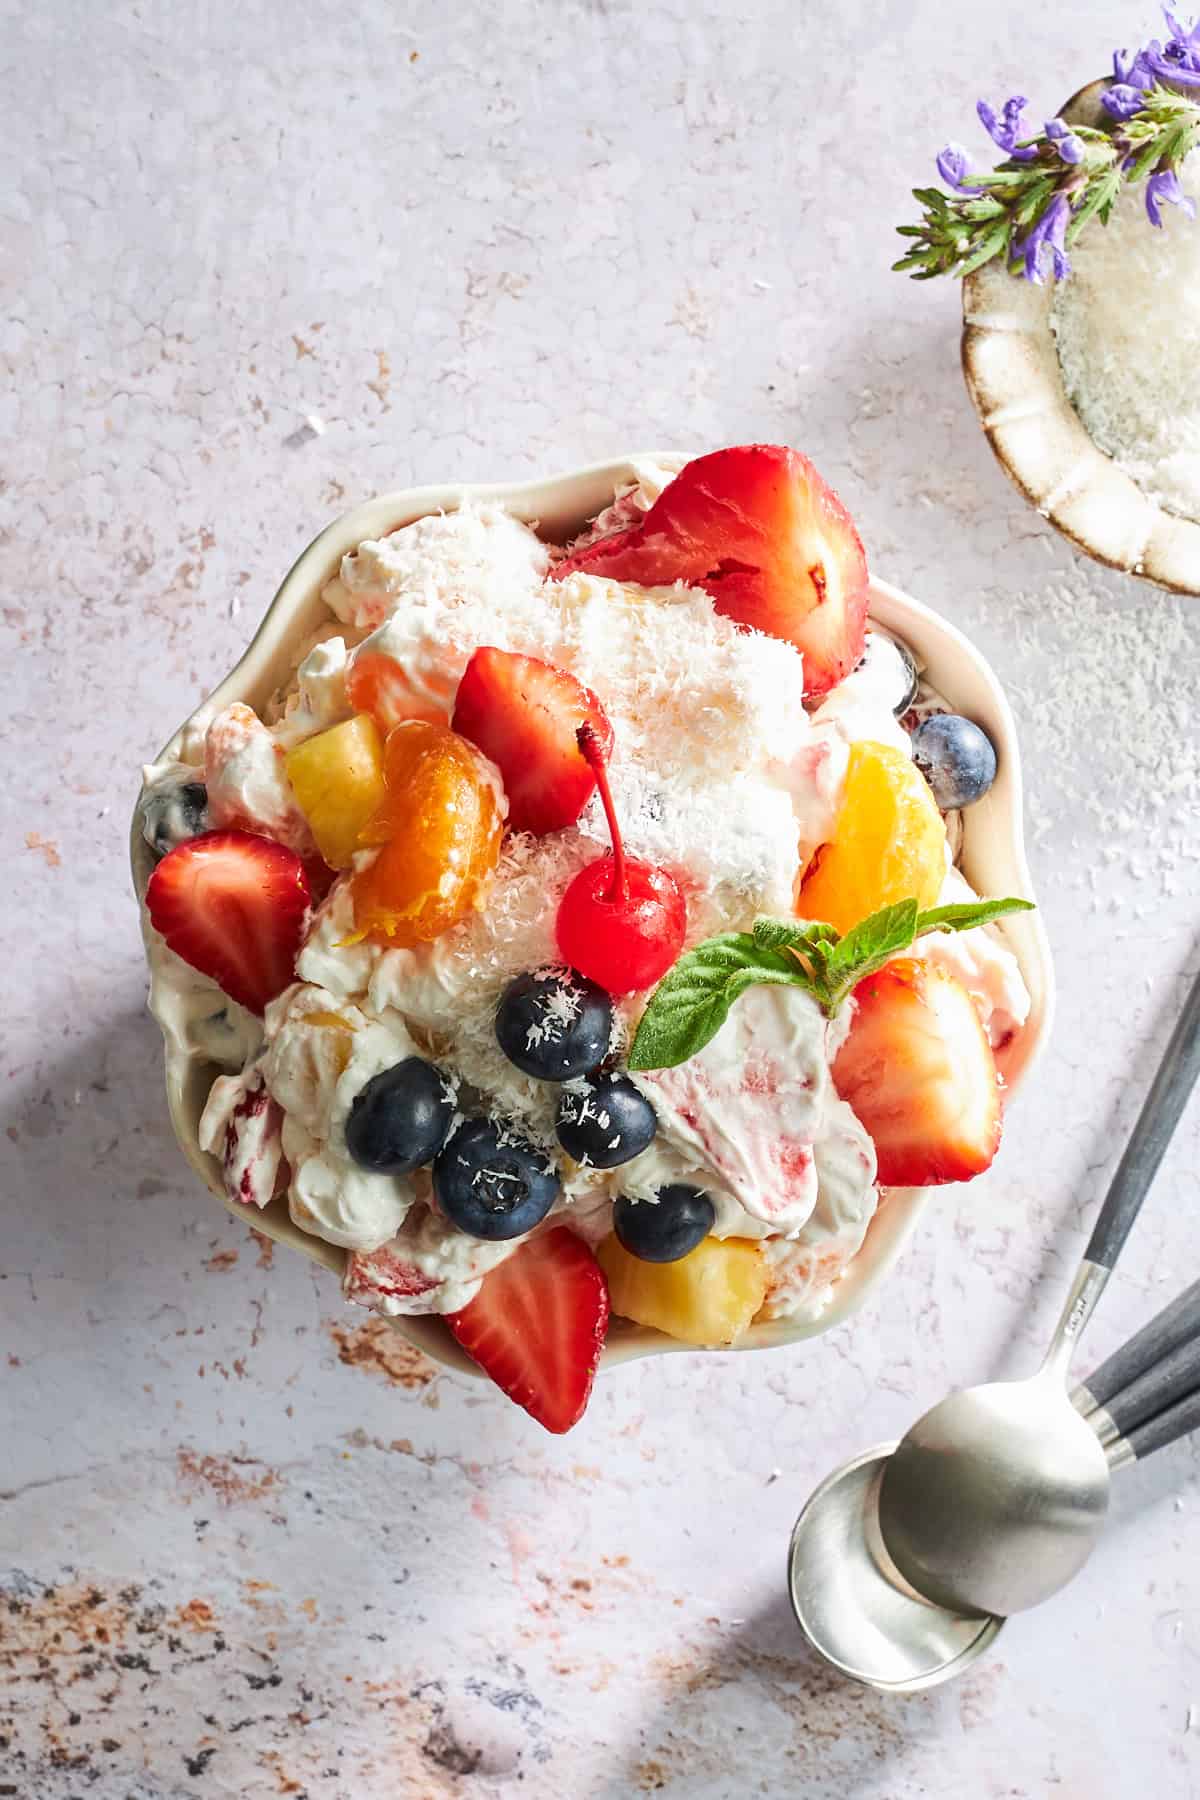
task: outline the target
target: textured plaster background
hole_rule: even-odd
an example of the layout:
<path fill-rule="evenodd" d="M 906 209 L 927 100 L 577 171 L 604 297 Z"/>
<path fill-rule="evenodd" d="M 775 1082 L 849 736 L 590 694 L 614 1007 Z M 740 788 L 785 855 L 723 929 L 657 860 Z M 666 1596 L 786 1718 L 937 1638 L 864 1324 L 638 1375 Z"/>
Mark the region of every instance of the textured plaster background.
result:
<path fill-rule="evenodd" d="M 1200 1794 L 1200 1461 L 1183 1445 L 1123 1480 L 1107 1542 L 1073 1590 L 1014 1624 L 967 1680 L 921 1699 L 885 1699 L 840 1683 L 806 1655 L 788 1618 L 782 1577 L 787 1534 L 804 1495 L 839 1458 L 901 1429 L 951 1383 L 1030 1367 L 1195 960 L 1200 832 L 1200 607 L 1095 570 L 1030 514 L 988 455 L 957 374 L 957 291 L 890 276 L 894 226 L 947 135 L 975 141 L 974 95 L 1029 92 L 1040 117 L 1153 20 L 1110 0 L 949 10 L 938 0 L 839 5 L 600 0 L 103 3 L 0 4 L 2 353 L 0 404 L 0 798 L 9 970 L 0 1017 L 0 1793 L 25 1800 L 498 1799 L 979 1798 Z M 895 1280 L 852 1324 L 793 1352 L 644 1362 L 606 1378 L 579 1430 L 557 1442 L 483 1387 L 441 1373 L 342 1302 L 331 1279 L 255 1241 L 188 1178 L 169 1134 L 123 842 L 138 769 L 235 658 L 293 555 L 338 510 L 385 486 L 551 472 L 637 446 L 708 445 L 763 437 L 807 449 L 856 511 L 876 569 L 964 626 L 996 664 L 1017 706 L 1028 767 L 1030 844 L 1063 990 L 1054 1047 L 1016 1108 L 995 1173 L 932 1204 Z M 1097 1357 L 1200 1265 L 1200 1141 L 1192 1114 L 1092 1335 Z"/>

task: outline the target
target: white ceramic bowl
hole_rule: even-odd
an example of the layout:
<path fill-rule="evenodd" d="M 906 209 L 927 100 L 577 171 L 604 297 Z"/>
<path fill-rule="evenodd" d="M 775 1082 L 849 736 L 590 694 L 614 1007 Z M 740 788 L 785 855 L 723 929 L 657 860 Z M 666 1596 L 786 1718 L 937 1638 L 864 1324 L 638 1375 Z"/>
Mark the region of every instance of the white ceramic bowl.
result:
<path fill-rule="evenodd" d="M 434 511 L 455 509 L 464 498 L 499 500 L 552 541 L 566 541 L 611 500 L 616 488 L 631 477 L 634 458 L 622 458 L 545 481 L 417 488 L 372 499 L 334 521 L 305 550 L 287 574 L 244 656 L 202 707 L 208 713 L 240 699 L 259 711 L 295 671 L 295 646 L 330 618 L 320 594 L 346 554 L 367 538 L 376 537 Z M 965 813 L 961 866 L 968 880 L 983 894 L 1033 897 L 1022 837 L 1021 775 L 1012 714 L 990 667 L 962 635 L 933 612 L 882 581 L 872 580 L 871 617 L 912 645 L 934 687 L 986 729 L 998 751 L 999 773 L 990 794 Z M 282 1200 L 252 1214 L 226 1197 L 217 1160 L 200 1150 L 197 1124 L 217 1068 L 166 1043 L 166 1089 L 171 1118 L 183 1154 L 211 1191 L 236 1217 L 341 1275 L 345 1252 L 296 1228 Z M 775 1322 L 753 1327 L 736 1347 L 738 1351 L 784 1344 L 828 1330 L 852 1313 L 894 1264 L 921 1211 L 929 1190 L 893 1190 L 826 1311 L 816 1323 Z M 1007 1055 L 1003 1071 L 1011 1091 L 1020 1084 L 1048 1034 L 1053 1006 L 1053 975 L 1041 914 L 1034 912 L 1003 920 L 1004 933 L 1021 966 L 1032 1000 L 1030 1019 Z M 612 1327 L 602 1367 L 640 1356 L 691 1349 L 653 1330 L 617 1321 Z M 465 1372 L 479 1373 L 435 1316 L 396 1319 L 397 1327 L 431 1356 Z M 135 890 L 142 897 L 154 861 L 134 819 L 131 846 Z M 636 458 L 681 467 L 686 456 L 652 452 Z M 161 756 L 176 756 L 185 726 L 181 726 Z M 143 931 L 151 931 L 143 906 Z"/>
<path fill-rule="evenodd" d="M 1200 595 L 1200 525 L 1160 507 L 1093 441 L 1067 396 L 1051 321 L 1054 286 L 1036 285 L 1009 274 L 997 260 L 963 280 L 962 364 L 966 385 L 994 454 L 1028 501 L 1062 534 L 1095 560 L 1179 593 Z M 1106 120 L 1099 98 L 1110 82 L 1102 79 L 1081 90 L 1062 110 L 1069 121 L 1100 128 Z"/>

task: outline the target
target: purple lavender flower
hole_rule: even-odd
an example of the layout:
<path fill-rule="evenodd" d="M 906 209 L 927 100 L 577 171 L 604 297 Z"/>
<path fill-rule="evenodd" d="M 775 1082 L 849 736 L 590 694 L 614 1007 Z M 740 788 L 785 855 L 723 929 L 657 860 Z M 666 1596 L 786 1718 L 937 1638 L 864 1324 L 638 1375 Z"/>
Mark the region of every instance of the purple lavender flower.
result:
<path fill-rule="evenodd" d="M 1129 120 L 1144 106 L 1146 98 L 1146 89 L 1123 82 L 1118 82 L 1102 94 L 1101 103 L 1110 116 L 1122 122 Z"/>
<path fill-rule="evenodd" d="M 941 180 L 956 193 L 976 193 L 981 191 L 978 185 L 967 180 L 969 169 L 968 153 L 962 145 L 952 141 L 946 144 L 937 157 L 936 164 Z"/>
<path fill-rule="evenodd" d="M 1200 72 L 1200 21 L 1193 21 L 1189 27 L 1181 24 L 1168 5 L 1163 5 L 1163 14 L 1172 35 L 1163 54 L 1184 63 L 1189 69 Z"/>
<path fill-rule="evenodd" d="M 1127 50 L 1114 54 L 1114 73 L 1118 83 L 1135 87 L 1146 93 L 1159 81 L 1186 89 L 1200 88 L 1200 22 L 1185 26 L 1168 6 L 1164 4 L 1163 13 L 1171 35 L 1165 44 L 1154 38 L 1131 58 Z"/>
<path fill-rule="evenodd" d="M 1000 115 L 983 99 L 977 103 L 977 115 L 995 143 L 1015 161 L 1031 161 L 1037 158 L 1036 146 L 1018 147 L 1018 140 L 1029 135 L 1022 116 L 1027 102 L 1023 96 L 1014 96 L 1005 102 Z"/>
<path fill-rule="evenodd" d="M 1044 284 L 1043 253 L 1049 252 L 1053 278 L 1060 281 L 1069 275 L 1071 266 L 1065 250 L 1065 233 L 1071 217 L 1070 201 L 1063 192 L 1055 196 L 1041 216 L 1032 226 L 1024 239 L 1012 245 L 1013 258 L 1023 259 L 1025 279 L 1038 285 Z"/>
<path fill-rule="evenodd" d="M 1179 207 L 1182 212 L 1193 220 L 1196 216 L 1196 205 L 1194 200 L 1184 192 L 1174 169 L 1163 169 L 1153 174 L 1148 181 L 1145 196 L 1146 211 L 1152 225 L 1161 228 L 1163 224 L 1161 207 L 1164 203 Z"/>
<path fill-rule="evenodd" d="M 1135 79 L 1142 54 L 1140 50 L 1132 53 L 1124 48 L 1113 52 L 1114 81 L 1120 85 L 1140 85 Z"/>
<path fill-rule="evenodd" d="M 1055 118 L 1045 122 L 1045 135 L 1053 144 L 1061 160 L 1065 163 L 1072 166 L 1078 165 L 1084 158 L 1084 145 L 1062 118 Z"/>

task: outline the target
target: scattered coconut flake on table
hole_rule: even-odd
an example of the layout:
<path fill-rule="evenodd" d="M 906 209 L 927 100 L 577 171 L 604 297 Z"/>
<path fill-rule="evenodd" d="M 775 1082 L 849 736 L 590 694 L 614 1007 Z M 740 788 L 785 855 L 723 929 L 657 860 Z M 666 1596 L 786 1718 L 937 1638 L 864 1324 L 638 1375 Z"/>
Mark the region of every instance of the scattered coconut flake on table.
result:
<path fill-rule="evenodd" d="M 1093 226 L 1072 250 L 1072 277 L 1057 288 L 1051 317 L 1067 394 L 1090 436 L 1157 504 L 1200 522 L 1200 393 L 1193 377 L 1200 358 L 1200 226 L 1177 207 L 1163 208 L 1163 228 L 1152 227 L 1146 217 L 1144 183 L 1121 194 L 1108 227 Z M 1181 182 L 1188 195 L 1200 198 L 1200 163 L 1195 155 L 1182 167 Z"/>

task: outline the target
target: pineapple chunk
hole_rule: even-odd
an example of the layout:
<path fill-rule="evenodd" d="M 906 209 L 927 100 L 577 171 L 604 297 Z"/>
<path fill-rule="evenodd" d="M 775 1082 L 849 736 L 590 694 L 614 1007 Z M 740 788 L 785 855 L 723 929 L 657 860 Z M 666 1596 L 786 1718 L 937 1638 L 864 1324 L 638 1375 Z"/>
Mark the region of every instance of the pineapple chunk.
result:
<path fill-rule="evenodd" d="M 923 909 L 935 906 L 946 872 L 945 826 L 927 782 L 910 758 L 894 746 L 861 740 L 851 746 L 842 807 L 834 826 L 832 840 L 820 848 L 805 874 L 794 908 L 802 918 L 829 922 L 842 934 L 876 910 L 912 896 Z"/>
<path fill-rule="evenodd" d="M 731 1345 L 744 1332 L 764 1302 L 767 1286 L 767 1264 L 757 1244 L 746 1240 L 706 1238 L 686 1256 L 672 1263 L 654 1264 L 633 1257 L 612 1234 L 600 1244 L 596 1253 L 607 1279 L 613 1312 L 697 1346 Z"/>
<path fill-rule="evenodd" d="M 382 743 L 378 726 L 368 714 L 360 714 L 300 743 L 286 754 L 287 773 L 300 808 L 304 813 L 322 857 L 332 868 L 347 868 L 360 845 L 360 831 L 385 802 Z"/>

